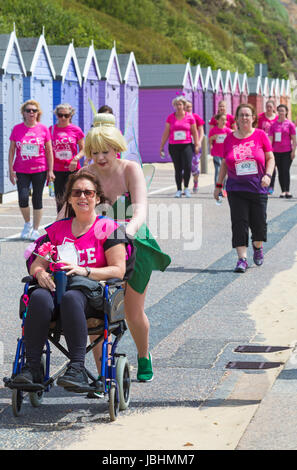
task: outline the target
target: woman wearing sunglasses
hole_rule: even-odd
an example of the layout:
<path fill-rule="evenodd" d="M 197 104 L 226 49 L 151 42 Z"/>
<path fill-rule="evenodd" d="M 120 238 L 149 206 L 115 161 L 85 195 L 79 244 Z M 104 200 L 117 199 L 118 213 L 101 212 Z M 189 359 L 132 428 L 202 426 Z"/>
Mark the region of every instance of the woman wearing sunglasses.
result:
<path fill-rule="evenodd" d="M 95 209 L 99 203 L 104 203 L 105 199 L 98 179 L 85 168 L 70 176 L 66 187 L 64 199 L 66 208 L 66 218 L 55 222 L 46 228 L 47 236 L 43 239 L 43 243 L 50 241 L 60 255 L 61 263 L 68 276 L 75 275 L 84 276 L 97 281 L 113 278 L 123 278 L 126 270 L 126 250 L 125 246 L 129 243 L 123 230 L 114 220 L 104 217 L 97 216 Z M 24 331 L 26 346 L 26 364 L 20 374 L 14 379 L 16 383 L 22 384 L 41 383 L 40 362 L 44 344 L 47 338 L 50 324 L 55 318 L 54 302 L 52 293 L 55 289 L 55 284 L 49 271 L 49 262 L 43 258 L 37 256 L 30 268 L 30 274 L 37 280 L 39 287 L 31 293 L 28 308 L 28 313 Z M 88 378 L 84 367 L 88 332 L 86 317 L 96 317 L 97 313 L 88 304 L 85 294 L 79 290 L 67 290 L 62 297 L 60 305 L 60 313 L 61 323 L 70 356 L 70 363 L 64 375 L 58 379 L 57 384 L 65 388 L 84 387 L 88 385 Z M 73 243 L 72 258 L 68 256 L 68 263 L 63 258 L 63 253 Z"/>
<path fill-rule="evenodd" d="M 39 238 L 40 234 L 38 230 L 42 215 L 42 196 L 44 185 L 46 180 L 53 181 L 55 177 L 53 171 L 53 158 L 51 138 L 48 128 L 44 125 L 40 123 L 42 113 L 39 103 L 34 100 L 28 100 L 22 105 L 21 110 L 24 122 L 15 126 L 14 127 L 10 136 L 9 161 L 9 174 L 10 180 L 13 185 L 17 184 L 19 206 L 25 222 L 24 227 L 21 233 L 21 238 L 34 240 Z M 29 193 L 31 184 L 33 191 L 32 195 L 33 215 L 33 228 L 30 219 Z"/>
<path fill-rule="evenodd" d="M 62 103 L 57 106 L 54 112 L 58 121 L 56 125 L 50 127 L 50 131 L 52 136 L 54 159 L 54 169 L 55 179 L 54 183 L 57 211 L 61 209 L 62 205 L 61 203 L 69 175 L 80 168 L 79 160 L 84 156 L 84 133 L 79 127 L 71 123 L 72 116 L 76 113 L 70 104 Z"/>

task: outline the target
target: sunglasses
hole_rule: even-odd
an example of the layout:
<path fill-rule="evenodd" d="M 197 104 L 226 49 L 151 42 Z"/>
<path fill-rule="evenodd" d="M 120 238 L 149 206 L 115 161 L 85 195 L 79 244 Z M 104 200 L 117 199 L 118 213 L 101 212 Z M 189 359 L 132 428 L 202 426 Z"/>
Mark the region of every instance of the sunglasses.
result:
<path fill-rule="evenodd" d="M 90 190 L 72 189 L 71 192 L 71 196 L 74 197 L 81 197 L 82 194 L 84 194 L 86 198 L 94 198 L 96 191 L 94 190 Z"/>
<path fill-rule="evenodd" d="M 56 115 L 60 118 L 61 118 L 65 117 L 66 119 L 70 117 L 70 114 L 67 114 L 59 113 Z"/>
<path fill-rule="evenodd" d="M 38 109 L 25 109 L 26 114 L 27 113 L 32 113 L 30 112 L 37 113 L 38 111 Z"/>

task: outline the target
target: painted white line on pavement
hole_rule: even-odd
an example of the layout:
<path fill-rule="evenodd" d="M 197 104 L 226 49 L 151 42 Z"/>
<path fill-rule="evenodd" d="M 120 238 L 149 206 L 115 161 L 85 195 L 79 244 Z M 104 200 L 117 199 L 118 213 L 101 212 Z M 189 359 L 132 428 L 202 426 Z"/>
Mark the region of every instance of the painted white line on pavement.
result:
<path fill-rule="evenodd" d="M 168 186 L 170 187 L 166 187 L 158 190 L 153 191 L 148 193 L 148 195 L 156 194 L 172 189 L 176 188 L 176 186 Z"/>
<path fill-rule="evenodd" d="M 12 215 L 14 214 L 0 214 L 0 217 L 17 217 L 22 218 L 24 217 L 20 214 Z M 53 215 L 42 215 L 43 218 L 53 218 Z"/>

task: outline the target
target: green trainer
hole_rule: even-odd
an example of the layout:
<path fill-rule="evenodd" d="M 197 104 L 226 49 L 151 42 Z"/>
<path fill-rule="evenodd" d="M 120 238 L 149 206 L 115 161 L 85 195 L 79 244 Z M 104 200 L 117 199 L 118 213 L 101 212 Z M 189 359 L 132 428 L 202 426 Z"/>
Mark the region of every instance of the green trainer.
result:
<path fill-rule="evenodd" d="M 153 380 L 153 379 L 152 358 L 150 352 L 149 355 L 149 359 L 145 358 L 138 358 L 138 363 L 137 380 L 141 382 L 148 382 Z"/>

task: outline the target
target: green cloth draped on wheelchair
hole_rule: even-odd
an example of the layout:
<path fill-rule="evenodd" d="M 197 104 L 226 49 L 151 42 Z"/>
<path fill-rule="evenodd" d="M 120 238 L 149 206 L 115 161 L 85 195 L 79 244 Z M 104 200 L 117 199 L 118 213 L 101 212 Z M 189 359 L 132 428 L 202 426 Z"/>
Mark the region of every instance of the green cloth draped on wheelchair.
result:
<path fill-rule="evenodd" d="M 133 274 L 128 283 L 134 290 L 140 293 L 143 293 L 150 279 L 151 274 L 153 270 L 165 271 L 168 266 L 171 262 L 171 258 L 163 252 L 154 238 L 146 224 L 144 223 L 140 228 L 136 234 L 133 241 L 134 247 L 136 247 L 136 257 Z M 108 211 L 107 215 L 112 218 L 119 221 L 127 220 L 131 219 L 132 215 L 131 199 L 129 193 L 126 193 L 119 197 L 112 207 L 110 213 Z"/>

